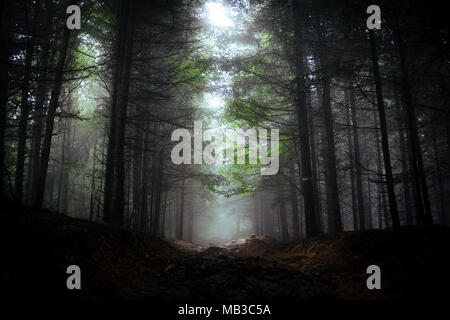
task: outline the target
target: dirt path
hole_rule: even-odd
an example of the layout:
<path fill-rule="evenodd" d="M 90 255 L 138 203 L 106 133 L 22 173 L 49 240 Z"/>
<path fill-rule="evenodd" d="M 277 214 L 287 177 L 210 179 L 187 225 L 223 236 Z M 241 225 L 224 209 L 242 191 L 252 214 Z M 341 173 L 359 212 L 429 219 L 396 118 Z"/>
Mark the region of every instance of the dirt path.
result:
<path fill-rule="evenodd" d="M 150 238 L 142 234 L 46 212 L 25 212 L 16 215 L 5 223 L 5 229 L 1 232 L 2 274 L 0 285 L 13 296 L 51 298 L 110 299 L 145 300 L 149 299 L 180 300 L 254 300 L 279 301 L 307 299 L 383 299 L 421 297 L 426 292 L 428 296 L 438 295 L 450 283 L 446 273 L 450 267 L 448 260 L 450 253 L 450 229 L 436 226 L 424 228 L 413 227 L 401 229 L 397 234 L 389 230 L 377 230 L 361 232 L 346 232 L 333 237 L 320 237 L 297 242 L 281 242 L 268 237 L 240 240 L 224 245 L 199 244 L 195 245 L 178 241 Z M 66 287 L 66 267 L 73 264 L 79 265 L 82 271 L 82 291 L 69 291 Z M 382 272 L 382 290 L 368 290 L 366 286 L 366 267 L 372 264 L 380 265 Z"/>

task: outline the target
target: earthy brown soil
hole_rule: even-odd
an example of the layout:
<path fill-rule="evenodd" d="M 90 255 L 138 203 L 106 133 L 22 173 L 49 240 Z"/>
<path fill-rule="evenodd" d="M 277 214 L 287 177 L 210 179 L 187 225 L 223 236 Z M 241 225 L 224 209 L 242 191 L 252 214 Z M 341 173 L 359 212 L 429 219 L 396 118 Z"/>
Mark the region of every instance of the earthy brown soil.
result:
<path fill-rule="evenodd" d="M 35 211 L 19 207 L 12 207 L 3 211 L 4 220 L 1 243 L 1 253 L 2 257 L 0 287 L 11 297 L 36 297 L 46 299 L 76 298 L 90 300 L 114 299 L 137 300 L 159 299 L 166 300 L 249 300 L 256 299 L 268 301 L 349 299 L 356 300 L 441 297 L 449 282 L 450 228 L 437 226 L 423 227 L 405 227 L 396 233 L 390 230 L 376 230 L 360 232 L 345 232 L 333 237 L 319 237 L 296 242 L 281 242 L 269 237 L 241 239 L 223 246 L 205 245 L 195 245 L 168 239 L 155 239 L 139 233 L 115 228 L 44 211 Z M 366 267 L 372 264 L 380 265 L 382 272 L 382 290 L 368 290 L 366 286 Z M 66 285 L 66 267 L 72 264 L 80 265 L 82 275 L 82 290 L 67 290 Z"/>

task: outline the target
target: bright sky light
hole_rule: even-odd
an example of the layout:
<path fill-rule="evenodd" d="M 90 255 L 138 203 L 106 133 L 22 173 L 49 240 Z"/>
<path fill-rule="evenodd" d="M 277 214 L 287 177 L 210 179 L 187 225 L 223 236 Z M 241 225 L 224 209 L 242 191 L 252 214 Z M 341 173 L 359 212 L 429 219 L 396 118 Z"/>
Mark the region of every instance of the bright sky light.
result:
<path fill-rule="evenodd" d="M 217 2 L 208 2 L 207 4 L 206 2 L 207 16 L 210 24 L 214 26 L 221 27 L 229 27 L 234 26 L 234 22 L 233 21 L 230 17 L 232 14 L 231 10 L 222 5 L 221 3 Z"/>
<path fill-rule="evenodd" d="M 225 103 L 223 97 L 216 93 L 205 93 L 203 98 L 206 107 L 214 110 L 223 108 Z"/>

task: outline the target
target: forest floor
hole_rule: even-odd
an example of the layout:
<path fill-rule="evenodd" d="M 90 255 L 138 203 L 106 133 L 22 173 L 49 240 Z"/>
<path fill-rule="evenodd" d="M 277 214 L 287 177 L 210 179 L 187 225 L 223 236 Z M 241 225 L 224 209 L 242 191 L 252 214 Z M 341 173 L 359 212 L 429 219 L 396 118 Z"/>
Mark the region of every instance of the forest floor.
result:
<path fill-rule="evenodd" d="M 225 245 L 195 245 L 173 240 L 151 238 L 139 233 L 72 218 L 42 210 L 37 212 L 26 208 L 10 206 L 2 214 L 4 220 L 1 235 L 1 254 L 2 258 L 0 286 L 10 297 L 75 298 L 86 300 L 111 299 L 140 300 L 194 300 L 205 301 L 258 299 L 268 301 L 305 300 L 359 300 L 436 297 L 447 288 L 449 282 L 450 228 L 437 226 L 423 227 L 404 227 L 396 233 L 391 230 L 375 230 L 359 232 L 344 232 L 334 236 L 323 236 L 295 242 L 281 242 L 269 237 L 241 239 Z M 373 264 L 380 266 L 382 273 L 382 290 L 368 290 L 366 286 L 366 267 Z M 82 290 L 66 290 L 66 267 L 73 264 L 80 266 L 82 278 Z"/>

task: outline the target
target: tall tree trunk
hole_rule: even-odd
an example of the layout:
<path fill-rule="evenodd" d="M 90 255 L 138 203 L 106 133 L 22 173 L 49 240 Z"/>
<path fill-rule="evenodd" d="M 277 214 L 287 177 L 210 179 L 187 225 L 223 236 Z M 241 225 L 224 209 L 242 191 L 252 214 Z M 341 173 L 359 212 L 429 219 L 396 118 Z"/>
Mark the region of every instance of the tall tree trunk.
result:
<path fill-rule="evenodd" d="M 124 163 L 124 150 L 126 121 L 128 101 L 129 83 L 131 68 L 131 59 L 133 43 L 134 23 L 134 1 L 122 1 L 118 21 L 118 46 L 116 56 L 116 65 L 114 77 L 113 99 L 112 100 L 110 130 L 110 139 L 108 144 L 104 199 L 104 222 L 119 226 L 123 225 L 124 205 L 124 182 L 125 178 Z"/>
<path fill-rule="evenodd" d="M 160 234 L 163 238 L 165 235 L 165 230 L 166 222 L 167 216 L 166 218 L 167 212 L 167 202 L 168 192 L 167 189 L 164 193 L 164 202 L 162 216 L 162 222 Z M 170 222 L 169 220 L 169 224 L 170 226 Z"/>
<path fill-rule="evenodd" d="M 154 213 L 153 215 L 154 209 L 155 200 L 156 188 L 155 189 L 156 181 L 156 177 L 157 175 L 156 170 L 154 167 L 155 159 L 155 155 L 152 156 L 153 160 L 152 162 L 153 164 L 150 172 L 151 174 L 151 181 L 150 198 L 149 219 L 149 230 L 151 234 L 153 231 L 153 223 Z"/>
<path fill-rule="evenodd" d="M 179 233 L 180 220 L 180 206 L 181 194 L 179 190 L 176 190 L 175 196 L 176 204 L 175 202 L 174 219 L 174 237 L 177 239 L 182 240 L 179 238 L 180 232 Z"/>
<path fill-rule="evenodd" d="M 389 223 L 389 218 L 387 212 L 385 185 L 383 179 L 381 178 L 384 174 L 383 169 L 381 155 L 381 151 L 379 141 L 379 131 L 375 129 L 375 146 L 377 165 L 377 175 L 378 197 L 379 221 L 379 228 L 382 229 L 382 221 L 384 217 L 385 226 L 388 227 Z M 373 111 L 373 119 L 374 127 L 377 128 L 378 124 L 377 115 L 375 109 Z"/>
<path fill-rule="evenodd" d="M 159 236 L 160 236 L 159 232 L 160 228 L 160 219 L 161 197 L 162 190 L 163 170 L 163 156 L 162 158 L 163 153 L 161 150 L 158 157 L 156 184 L 156 190 L 154 217 L 153 235 L 158 237 Z"/>
<path fill-rule="evenodd" d="M 117 136 L 116 157 L 116 172 L 114 200 L 114 206 L 111 218 L 111 223 L 119 226 L 123 225 L 124 205 L 125 207 L 124 196 L 125 166 L 124 160 L 125 136 L 129 88 L 129 84 L 131 71 L 131 60 L 133 44 L 134 24 L 134 12 L 133 1 L 129 1 L 126 23 L 127 24 L 125 34 L 126 38 L 124 51 L 125 51 L 123 63 L 124 63 L 123 70 L 122 88 L 120 88 L 118 100 L 118 108 L 119 110 L 117 122 L 118 122 Z"/>
<path fill-rule="evenodd" d="M 191 243 L 193 242 L 194 230 L 194 219 L 193 204 L 191 200 L 188 207 L 189 209 L 187 213 L 187 232 L 186 241 Z"/>
<path fill-rule="evenodd" d="M 185 186 L 185 180 L 183 179 L 182 181 L 180 193 L 180 199 L 179 218 L 177 234 L 177 239 L 182 240 L 183 240 L 184 216 L 184 210 Z"/>
<path fill-rule="evenodd" d="M 437 193 L 439 196 L 439 221 L 441 224 L 445 224 L 445 215 L 446 211 L 445 202 L 444 190 L 443 186 L 442 175 L 441 165 L 439 153 L 436 136 L 436 129 L 432 124 L 431 128 L 432 132 L 431 137 L 432 135 L 432 143 L 434 155 L 437 185 L 436 184 Z"/>
<path fill-rule="evenodd" d="M 262 198 L 263 215 L 264 219 L 264 234 L 275 237 L 274 219 L 274 215 L 270 207 L 268 209 L 267 203 L 268 205 L 269 201 L 267 193 L 266 192 L 266 196 Z"/>
<path fill-rule="evenodd" d="M 5 1 L 1 1 L 0 8 L 1 9 L 0 16 L 0 47 L 2 48 L 0 51 L 0 119 L 0 190 L 0 196 L 3 195 L 6 186 L 5 175 L 6 168 L 4 164 L 5 153 L 5 135 L 7 120 L 7 115 L 9 92 L 8 88 L 9 80 L 10 53 L 11 41 L 9 35 L 5 29 L 6 25 L 5 18 L 6 14 L 5 5 Z"/>
<path fill-rule="evenodd" d="M 371 230 L 373 226 L 372 219 L 371 193 L 371 184 L 370 179 L 368 174 L 367 177 L 367 190 L 361 190 L 361 202 L 365 209 L 364 212 L 366 227 Z M 369 151 L 367 147 L 365 147 L 369 145 L 367 139 L 367 130 L 363 130 L 363 136 L 362 134 L 363 142 L 363 146 L 362 150 L 364 155 L 364 163 L 366 168 L 370 168 L 370 158 Z M 362 180 L 363 174 L 359 170 L 359 174 Z M 367 192 L 367 198 L 364 196 Z M 364 189 L 364 185 L 362 182 L 362 186 Z M 361 165 L 360 167 L 359 169 L 361 169 Z M 355 109 L 356 112 L 356 106 Z M 356 119 L 356 114 L 355 117 Z M 358 151 L 359 153 L 359 148 Z"/>
<path fill-rule="evenodd" d="M 306 102 L 306 93 L 304 57 L 303 23 L 305 16 L 302 8 L 298 0 L 294 0 L 294 12 L 295 54 L 296 100 L 297 118 L 299 129 L 300 148 L 301 160 L 300 180 L 302 184 L 303 197 L 304 201 L 306 232 L 307 236 L 310 237 L 318 234 L 318 227 L 315 221 L 316 217 L 316 212 L 314 204 L 314 191 L 312 178 L 309 131 L 308 124 L 308 112 Z"/>
<path fill-rule="evenodd" d="M 148 200 L 147 202 L 148 197 L 147 193 L 148 189 L 148 178 L 149 174 L 148 165 L 148 153 L 147 149 L 149 137 L 149 121 L 146 124 L 143 142 L 142 144 L 143 154 L 142 161 L 140 165 L 141 169 L 140 168 L 141 176 L 141 183 L 138 198 L 140 201 L 139 218 L 140 216 L 140 229 L 142 232 L 146 232 L 148 227 Z"/>
<path fill-rule="evenodd" d="M 282 199 L 281 198 L 279 209 L 280 220 L 281 238 L 284 241 L 289 241 L 289 236 L 287 218 L 285 204 L 284 200 Z"/>
<path fill-rule="evenodd" d="M 41 164 L 38 182 L 36 187 L 37 191 L 36 199 L 34 203 L 34 207 L 42 207 L 44 196 L 45 183 L 47 172 L 54 124 L 54 119 L 56 114 L 56 110 L 59 103 L 59 98 L 63 80 L 63 72 L 69 45 L 70 33 L 69 29 L 65 28 L 64 27 L 62 43 L 59 52 L 59 58 L 56 70 L 56 73 L 52 90 L 47 114 L 46 118 L 45 131 L 42 145 L 41 156 Z"/>
<path fill-rule="evenodd" d="M 298 203 L 297 194 L 298 192 L 296 188 L 293 184 L 295 180 L 295 168 L 293 164 L 290 168 L 290 177 L 293 181 L 290 185 L 291 210 L 292 214 L 293 230 L 293 240 L 299 240 L 300 238 L 300 225 L 299 220 Z"/>
<path fill-rule="evenodd" d="M 415 196 L 418 201 L 419 223 L 426 224 L 432 224 L 432 219 L 431 208 L 423 163 L 422 155 L 415 114 L 415 107 L 412 96 L 409 78 L 406 53 L 403 42 L 403 36 L 397 17 L 394 22 L 394 33 L 396 37 L 396 42 L 399 53 L 401 73 L 401 80 L 404 102 L 404 106 L 406 110 L 408 131 L 408 135 L 410 151 L 410 165 L 412 169 L 414 188 L 416 192 Z M 395 11 L 397 11 L 397 9 L 394 4 Z"/>
<path fill-rule="evenodd" d="M 326 136 L 325 170 L 325 184 L 327 204 L 328 226 L 328 232 L 332 234 L 342 231 L 342 225 L 340 209 L 339 194 L 337 179 L 336 164 L 336 157 L 334 133 L 333 118 L 331 106 L 330 78 L 326 70 L 329 65 L 327 51 L 324 46 L 325 40 L 325 32 L 322 23 L 317 19 L 316 28 L 317 26 L 319 50 L 318 49 L 321 74 L 322 96 L 322 110 L 324 117 L 324 124 Z"/>
<path fill-rule="evenodd" d="M 360 142 L 359 143 L 358 120 L 356 110 L 356 104 L 353 89 L 353 84 L 351 81 L 349 84 L 350 87 L 349 92 L 349 98 L 351 114 L 352 130 L 353 134 L 354 148 L 355 171 L 356 191 L 358 203 L 358 214 L 360 222 L 362 222 L 362 225 L 360 225 L 360 229 L 363 230 L 365 229 L 366 220 L 365 209 L 364 193 L 362 181 L 361 161 Z"/>
<path fill-rule="evenodd" d="M 258 197 L 258 193 L 256 193 L 254 197 L 254 216 L 253 220 L 254 224 L 254 234 L 256 235 L 260 235 L 260 219 L 259 208 Z"/>
<path fill-rule="evenodd" d="M 408 177 L 410 169 L 409 170 L 407 151 L 407 144 L 405 140 L 403 114 L 401 105 L 398 96 L 396 92 L 394 92 L 394 98 L 396 107 L 397 115 L 397 120 L 399 131 L 399 144 L 401 160 L 402 170 L 403 195 L 404 197 L 404 206 L 406 221 L 406 225 L 413 225 L 414 221 L 413 216 L 412 200 L 410 186 Z"/>
<path fill-rule="evenodd" d="M 315 118 L 313 112 L 311 92 L 310 87 L 306 87 L 306 97 L 307 107 L 310 115 L 309 120 L 310 149 L 311 149 L 311 165 L 313 181 L 314 201 L 315 208 L 316 212 L 316 224 L 318 227 L 318 232 L 322 234 L 323 229 L 322 214 L 322 207 L 320 197 L 320 186 L 319 188 L 320 180 L 318 166 L 318 158 L 316 150 L 315 135 Z M 321 101 L 321 97 L 318 93 L 318 100 Z M 291 178 L 295 181 L 294 177 Z"/>
<path fill-rule="evenodd" d="M 60 162 L 58 168 L 59 173 L 57 197 L 56 210 L 61 213 L 60 208 L 62 190 L 65 188 L 64 180 L 65 182 L 65 168 L 66 156 L 65 158 L 66 150 L 66 145 L 68 144 L 67 139 L 68 132 L 67 131 L 67 121 L 63 121 L 61 122 L 65 122 L 65 128 L 61 129 L 63 130 L 61 147 L 61 157 Z"/>
<path fill-rule="evenodd" d="M 59 169 L 60 171 L 60 177 L 58 193 L 57 207 L 57 211 L 64 213 L 67 213 L 69 206 L 69 190 L 70 186 L 69 181 L 69 169 L 67 165 L 72 162 L 72 156 L 73 152 L 72 147 L 73 141 L 76 140 L 72 136 L 72 120 L 69 118 L 62 120 L 63 126 L 63 141 L 61 147 L 61 157 Z M 73 105 L 72 107 L 73 101 L 71 94 L 67 94 L 66 111 L 68 114 L 72 113 Z"/>
<path fill-rule="evenodd" d="M 369 179 L 368 176 L 366 180 L 367 184 L 367 205 L 366 210 L 369 222 L 369 228 L 371 229 L 373 228 L 373 224 L 372 219 L 373 221 L 372 214 L 372 201 L 371 188 L 371 184 Z"/>
<path fill-rule="evenodd" d="M 45 42 L 41 57 L 41 63 L 39 67 L 42 69 L 37 89 L 36 100 L 33 116 L 32 134 L 30 146 L 30 161 L 28 179 L 28 188 L 27 192 L 29 195 L 29 204 L 33 206 L 33 201 L 36 197 L 36 191 L 34 187 L 38 182 L 39 176 L 42 133 L 44 124 L 46 102 L 48 98 L 49 88 L 49 81 L 47 81 L 48 75 L 47 69 L 49 64 L 49 43 Z"/>
<path fill-rule="evenodd" d="M 166 221 L 167 229 L 167 236 L 168 238 L 172 238 L 173 233 L 172 232 L 175 219 L 174 218 L 173 201 L 171 201 L 169 200 L 167 212 L 167 223 Z"/>
<path fill-rule="evenodd" d="M 72 150 L 74 140 L 73 133 L 72 123 L 71 119 L 66 119 L 67 132 L 66 135 L 67 135 L 66 140 L 69 140 L 63 145 L 64 155 L 62 159 L 62 165 L 61 167 L 63 171 L 62 174 L 63 177 L 61 187 L 62 185 L 61 204 L 61 213 L 67 213 L 69 208 L 69 203 L 70 199 L 69 195 L 70 191 L 70 185 L 69 180 L 70 178 L 69 173 L 69 169 L 67 165 L 72 163 L 73 155 L 72 157 L 73 148 Z M 70 96 L 68 99 L 68 107 L 69 107 L 68 111 L 71 112 L 71 104 L 72 102 Z"/>
<path fill-rule="evenodd" d="M 100 159 L 101 169 L 103 173 L 105 170 L 105 164 L 106 154 L 105 150 L 106 146 L 106 136 L 107 136 L 106 132 L 106 128 L 104 128 L 103 131 L 101 149 L 101 161 Z M 100 222 L 100 214 L 103 204 L 99 197 L 97 202 L 96 215 L 96 222 Z M 100 175 L 100 183 L 98 190 L 104 190 L 104 175 Z"/>
<path fill-rule="evenodd" d="M 136 123 L 134 130 L 134 140 L 137 145 L 137 147 L 133 149 L 132 164 L 132 176 L 133 182 L 132 191 L 133 205 L 134 225 L 136 229 L 140 227 L 139 215 L 140 211 L 140 203 L 142 195 L 140 189 L 141 191 L 142 179 L 143 175 L 141 173 L 142 165 L 141 167 L 142 159 L 142 151 L 144 148 L 145 144 L 141 137 L 142 133 Z"/>
<path fill-rule="evenodd" d="M 357 195 L 356 184 L 355 169 L 357 165 L 354 158 L 354 152 L 353 139 L 351 131 L 352 124 L 350 120 L 350 115 L 352 112 L 352 108 L 350 103 L 350 99 L 349 88 L 345 88 L 344 95 L 345 104 L 346 110 L 346 118 L 347 130 L 348 144 L 349 150 L 348 152 L 349 156 L 349 160 L 350 168 L 349 166 L 350 176 L 351 190 L 352 206 L 353 230 L 356 231 L 358 230 L 358 210 Z M 348 82 L 346 85 L 349 86 Z"/>
<path fill-rule="evenodd" d="M 89 219 L 92 223 L 93 220 L 94 206 L 95 193 L 96 193 L 95 187 L 96 183 L 95 184 L 96 170 L 96 160 L 97 146 L 98 142 L 96 138 L 94 142 L 94 147 L 92 157 L 92 167 L 91 186 L 90 205 Z"/>
<path fill-rule="evenodd" d="M 29 99 L 30 93 L 30 88 L 31 70 L 35 47 L 34 42 L 35 41 L 34 37 L 36 30 L 40 4 L 38 0 L 36 4 L 35 16 L 32 29 L 30 30 L 29 25 L 32 13 L 28 11 L 32 8 L 27 8 L 27 4 L 25 1 L 26 23 L 28 33 L 27 37 L 24 73 L 21 89 L 21 102 L 18 135 L 18 141 L 16 165 L 15 180 L 15 197 L 17 202 L 21 203 L 23 198 L 23 192 L 24 170 L 27 135 L 28 121 L 31 108 Z"/>
<path fill-rule="evenodd" d="M 384 164 L 386 176 L 386 181 L 388 194 L 389 205 L 393 229 L 397 229 L 400 225 L 399 217 L 397 207 L 393 177 L 390 156 L 389 145 L 385 112 L 384 102 L 382 93 L 381 80 L 379 72 L 378 59 L 376 48 L 375 36 L 373 30 L 369 30 L 369 34 L 370 42 L 372 63 L 376 89 L 377 101 L 379 113 L 381 133 Z"/>
<path fill-rule="evenodd" d="M 259 192 L 258 195 L 259 211 L 260 229 L 260 234 L 263 235 L 264 235 L 265 231 L 264 212 L 262 194 L 262 192 Z"/>

